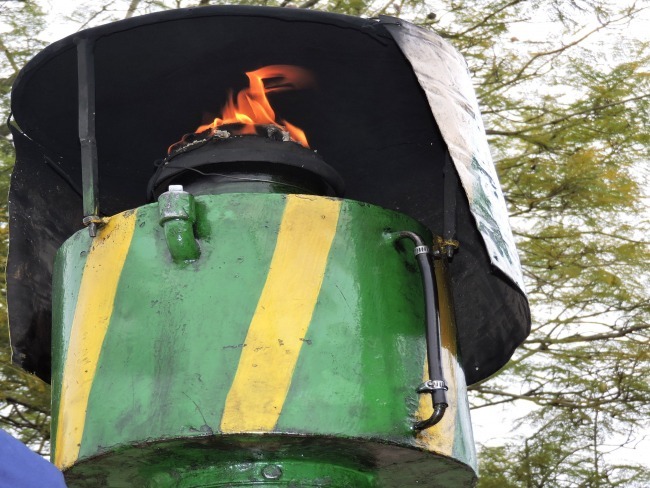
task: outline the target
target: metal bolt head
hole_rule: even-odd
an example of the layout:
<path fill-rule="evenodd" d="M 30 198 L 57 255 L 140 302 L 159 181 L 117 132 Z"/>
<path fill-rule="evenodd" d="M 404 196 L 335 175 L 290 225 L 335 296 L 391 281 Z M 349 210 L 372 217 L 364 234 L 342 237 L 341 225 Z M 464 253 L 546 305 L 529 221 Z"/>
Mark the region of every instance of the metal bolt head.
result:
<path fill-rule="evenodd" d="M 183 185 L 169 185 L 168 190 L 170 192 L 183 192 L 184 190 L 184 189 Z"/>
<path fill-rule="evenodd" d="M 270 464 L 265 466 L 262 470 L 262 475 L 265 479 L 276 480 L 281 477 L 283 473 L 281 467 L 273 464 Z"/>

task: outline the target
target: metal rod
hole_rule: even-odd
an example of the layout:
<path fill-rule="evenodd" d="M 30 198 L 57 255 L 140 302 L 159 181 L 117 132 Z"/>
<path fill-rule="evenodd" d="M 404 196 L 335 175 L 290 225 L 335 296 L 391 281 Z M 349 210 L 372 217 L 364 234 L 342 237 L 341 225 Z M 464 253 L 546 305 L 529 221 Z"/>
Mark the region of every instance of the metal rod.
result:
<path fill-rule="evenodd" d="M 458 188 L 458 176 L 456 173 L 452 159 L 448 151 L 446 151 L 445 162 L 443 171 L 444 175 L 443 204 L 443 243 L 441 251 L 448 259 L 452 259 L 455 250 L 458 246 L 456 239 L 456 230 L 457 226 L 456 207 Z"/>
<path fill-rule="evenodd" d="M 96 234 L 98 224 L 102 221 L 99 217 L 98 198 L 98 164 L 97 147 L 95 133 L 95 87 L 94 52 L 94 39 L 78 38 L 74 40 L 77 45 L 78 75 L 78 131 L 81 150 L 82 190 L 84 224 L 88 226 L 89 232 L 93 238 Z"/>

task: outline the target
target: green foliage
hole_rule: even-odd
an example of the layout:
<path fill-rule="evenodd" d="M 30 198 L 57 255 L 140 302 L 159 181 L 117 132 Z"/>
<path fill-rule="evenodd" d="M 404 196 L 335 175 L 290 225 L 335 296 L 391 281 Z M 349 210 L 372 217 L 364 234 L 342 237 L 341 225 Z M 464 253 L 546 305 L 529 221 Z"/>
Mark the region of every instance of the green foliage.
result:
<path fill-rule="evenodd" d="M 650 352 L 648 348 L 650 255 L 646 161 L 650 155 L 650 52 L 648 44 L 628 37 L 627 31 L 646 5 L 614 2 L 535 2 L 535 6 L 516 1 L 493 4 L 488 10 L 494 13 L 486 25 L 478 25 L 486 16 L 462 9 L 455 10 L 452 23 L 436 27 L 452 30 L 447 36 L 464 52 L 474 75 L 492 149 L 513 219 L 515 235 L 521 256 L 534 318 L 531 337 L 499 375 L 471 389 L 474 409 L 505 403 L 531 404 L 536 408 L 519 422 L 519 441 L 500 447 L 484 447 L 481 452 L 482 474 L 480 486 L 625 486 L 648 486 L 648 468 L 619 463 L 622 455 L 606 455 L 617 446 L 633 446 L 648 423 Z M 547 24 L 555 33 L 532 41 L 520 40 L 513 20 L 525 20 Z M 469 31 L 474 40 L 465 37 Z"/>
<path fill-rule="evenodd" d="M 528 440 L 521 446 L 512 443 L 505 446 L 494 447 L 483 451 L 480 462 L 481 481 L 478 485 L 482 488 L 530 488 L 553 487 L 612 487 L 645 488 L 650 482 L 650 473 L 642 467 L 624 464 L 609 466 L 603 462 L 602 454 L 595 457 L 585 457 L 586 448 L 594 440 L 592 427 L 582 419 L 565 415 L 554 418 L 548 429 L 541 429 L 538 435 Z M 576 446 L 575 436 L 583 441 L 585 449 L 565 449 L 566 445 Z"/>
<path fill-rule="evenodd" d="M 501 374 L 470 389 L 474 409 L 506 404 L 533 406 L 532 411 L 517 423 L 516 437 L 509 444 L 481 449 L 481 487 L 561 487 L 650 486 L 648 468 L 623 462 L 608 452 L 637 442 L 637 433 L 646 428 L 650 402 L 648 331 L 650 327 L 650 224 L 647 162 L 650 155 L 650 46 L 629 34 L 647 18 L 648 0 L 631 1 L 601 0 L 429 0 L 366 1 L 361 0 L 246 0 L 235 3 L 317 9 L 364 16 L 397 15 L 434 29 L 455 45 L 465 56 L 474 79 L 494 157 L 507 198 L 525 274 L 534 318 L 532 335 Z M 5 365 L 0 373 L 0 420 L 37 448 L 47 437 L 47 387 Z M 35 2 L 1 3 L 3 20 L 11 26 L 11 32 L 0 34 L 0 94 L 7 114 L 6 94 L 16 71 L 40 45 L 36 40 L 42 18 Z M 90 0 L 77 5 L 69 18 L 81 28 L 163 9 L 223 3 L 219 1 L 116 0 L 100 3 Z M 5 193 L 12 157 L 6 129 L 0 129 L 1 192 Z M 6 335 L 0 335 L 0 362 L 8 363 Z M 6 256 L 6 223 L 2 225 L 1 255 Z"/>
<path fill-rule="evenodd" d="M 20 439 L 37 452 L 45 455 L 49 454 L 49 432 L 50 386 L 10 364 L 10 349 L 6 311 L 6 285 L 3 273 L 0 285 L 0 426 Z M 43 27 L 43 15 L 38 5 L 32 2 L 1 2 L 0 12 L 3 29 L 0 35 L 0 118 L 5 122 L 9 113 L 9 95 L 12 84 L 19 70 L 45 43 L 37 39 L 37 34 Z M 8 234 L 7 200 L 9 177 L 14 161 L 13 147 L 9 135 L 8 127 L 3 123 L 0 127 L 0 208 L 0 265 L 3 270 L 6 265 Z"/>

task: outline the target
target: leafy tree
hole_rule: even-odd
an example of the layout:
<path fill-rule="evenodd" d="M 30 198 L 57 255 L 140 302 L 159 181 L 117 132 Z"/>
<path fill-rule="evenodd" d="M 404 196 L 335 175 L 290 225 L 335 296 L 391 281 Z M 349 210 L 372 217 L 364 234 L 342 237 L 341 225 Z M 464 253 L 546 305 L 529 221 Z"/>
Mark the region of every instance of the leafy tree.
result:
<path fill-rule="evenodd" d="M 481 487 L 563 487 L 650 486 L 648 467 L 621 462 L 609 452 L 635 443 L 647 425 L 650 401 L 649 373 L 650 283 L 650 194 L 644 183 L 650 175 L 645 165 L 650 151 L 650 45 L 633 32 L 648 16 L 649 0 L 540 0 L 532 3 L 521 0 L 378 0 L 246 0 L 238 3 L 318 9 L 363 16 L 397 15 L 434 29 L 464 53 L 474 78 L 494 156 L 510 208 L 532 307 L 534 331 L 500 374 L 471 388 L 473 409 L 489 409 L 499 405 L 528 405 L 535 408 L 516 423 L 518 435 L 505 445 L 481 448 Z M 46 387 L 6 366 L 0 373 L 0 422 L 37 439 L 47 439 L 48 430 L 44 422 Z M 20 8 L 30 21 L 14 24 L 13 38 L 0 34 L 1 89 L 4 96 L 11 78 L 32 50 L 40 16 L 35 2 L 24 2 L 20 7 L 4 8 L 3 15 L 15 19 Z M 80 4 L 69 17 L 80 28 L 163 9 L 222 3 L 218 1 L 113 0 L 99 4 L 93 0 Z M 29 398 L 18 411 L 9 411 L 14 379 L 20 379 L 17 389 Z M 4 131 L 0 142 L 4 189 L 11 156 Z M 546 34 L 531 38 L 525 27 L 533 25 Z M 0 352 L 3 364 L 8 360 L 5 345 Z M 6 247 L 6 225 L 2 225 L 3 242 Z"/>
<path fill-rule="evenodd" d="M 465 7 L 453 15 L 454 30 L 448 37 L 464 51 L 474 75 L 492 148 L 510 208 L 534 316 L 532 335 L 498 376 L 471 388 L 474 409 L 510 402 L 528 402 L 538 407 L 522 421 L 522 444 L 511 443 L 507 448 L 482 449 L 483 485 L 487 487 L 505 471 L 520 486 L 648 486 L 648 469 L 617 462 L 605 452 L 640 440 L 637 433 L 647 428 L 650 362 L 648 345 L 650 256 L 647 188 L 643 185 L 650 146 L 650 69 L 648 44 L 627 37 L 626 32 L 647 6 L 599 2 L 537 2 L 534 7 L 522 2 L 502 2 L 504 10 L 493 9 L 488 17 Z M 541 19 L 552 22 L 553 35 L 529 45 L 512 36 L 511 19 Z"/>
<path fill-rule="evenodd" d="M 0 427 L 10 432 L 42 455 L 49 455 L 50 387 L 36 377 L 28 374 L 12 365 L 10 359 L 10 350 L 6 310 L 6 285 L 3 273 L 0 284 Z M 40 49 L 46 44 L 36 38 L 43 26 L 43 14 L 38 5 L 31 2 L 1 2 L 0 7 L 1 22 L 3 28 L 0 34 L 0 108 L 2 121 L 7 120 L 9 113 L 9 95 L 12 84 L 21 67 Z M 7 212 L 7 200 L 9 177 L 14 160 L 13 146 L 9 137 L 9 127 L 2 123 L 0 131 L 0 265 L 4 269 L 6 264 L 8 237 Z"/>

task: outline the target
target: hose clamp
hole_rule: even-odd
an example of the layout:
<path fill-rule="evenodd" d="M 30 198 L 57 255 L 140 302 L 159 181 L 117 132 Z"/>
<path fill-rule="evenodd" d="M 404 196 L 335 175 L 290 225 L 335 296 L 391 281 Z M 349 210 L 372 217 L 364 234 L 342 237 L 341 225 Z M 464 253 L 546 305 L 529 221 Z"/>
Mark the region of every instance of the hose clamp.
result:
<path fill-rule="evenodd" d="M 414 249 L 414 255 L 417 256 L 421 254 L 427 254 L 430 252 L 430 248 L 427 246 L 416 246 Z"/>
<path fill-rule="evenodd" d="M 431 393 L 437 390 L 448 390 L 447 386 L 443 380 L 427 380 L 420 385 L 417 389 L 417 393 Z"/>

